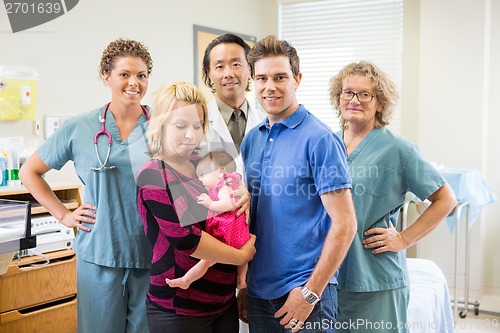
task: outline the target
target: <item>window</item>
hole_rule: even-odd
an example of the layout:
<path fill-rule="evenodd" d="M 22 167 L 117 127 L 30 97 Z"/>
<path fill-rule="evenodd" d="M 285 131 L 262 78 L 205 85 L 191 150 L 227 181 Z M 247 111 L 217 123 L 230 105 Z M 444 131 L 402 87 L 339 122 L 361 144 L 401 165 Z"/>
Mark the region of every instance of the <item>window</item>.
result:
<path fill-rule="evenodd" d="M 336 112 L 329 103 L 329 81 L 341 68 L 349 63 L 362 60 L 369 60 L 385 71 L 400 89 L 402 80 L 403 10 L 403 0 L 320 0 L 312 1 L 280 0 L 279 11 L 279 37 L 288 41 L 297 49 L 301 62 L 302 81 L 297 92 L 298 100 L 336 132 L 339 128 Z M 398 133 L 400 126 L 400 111 L 398 105 L 388 127 Z"/>

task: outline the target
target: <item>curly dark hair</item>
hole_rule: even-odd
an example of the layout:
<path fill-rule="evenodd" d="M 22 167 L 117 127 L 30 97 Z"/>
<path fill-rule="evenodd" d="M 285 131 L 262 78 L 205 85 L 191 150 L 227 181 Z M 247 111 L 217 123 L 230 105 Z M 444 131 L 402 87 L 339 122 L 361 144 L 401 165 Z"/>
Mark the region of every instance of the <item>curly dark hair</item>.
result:
<path fill-rule="evenodd" d="M 150 54 L 146 46 L 142 43 L 135 40 L 119 38 L 110 43 L 104 50 L 101 59 L 99 70 L 100 77 L 104 82 L 104 75 L 109 75 L 114 67 L 116 58 L 128 56 L 139 57 L 144 61 L 148 68 L 148 75 L 152 73 L 153 62 Z"/>

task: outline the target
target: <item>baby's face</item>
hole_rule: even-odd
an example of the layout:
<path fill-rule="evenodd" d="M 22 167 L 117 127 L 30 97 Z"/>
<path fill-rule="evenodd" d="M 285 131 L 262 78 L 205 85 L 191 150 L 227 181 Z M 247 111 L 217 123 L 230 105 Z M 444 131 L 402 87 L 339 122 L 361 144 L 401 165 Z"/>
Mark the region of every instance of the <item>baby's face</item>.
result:
<path fill-rule="evenodd" d="M 213 166 L 209 158 L 203 158 L 198 164 L 196 169 L 196 173 L 199 179 L 206 188 L 210 190 L 214 188 L 221 178 L 219 177 L 221 174 L 217 167 L 214 171 Z"/>

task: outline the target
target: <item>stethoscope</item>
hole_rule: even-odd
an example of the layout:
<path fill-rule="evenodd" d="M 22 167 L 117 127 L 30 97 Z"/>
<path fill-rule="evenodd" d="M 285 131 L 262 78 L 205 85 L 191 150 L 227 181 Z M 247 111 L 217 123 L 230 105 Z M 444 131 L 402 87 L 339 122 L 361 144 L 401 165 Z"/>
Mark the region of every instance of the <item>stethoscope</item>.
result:
<path fill-rule="evenodd" d="M 109 159 L 112 141 L 112 137 L 110 133 L 106 130 L 105 126 L 106 114 L 109 108 L 110 102 L 105 106 L 102 116 L 99 117 L 99 121 L 101 122 L 101 130 L 96 133 L 94 137 L 94 144 L 95 152 L 98 162 L 100 166 L 90 168 L 94 171 L 115 169 L 117 167 L 113 165 L 107 165 Z M 100 135 L 106 135 L 108 138 L 108 147 L 106 157 L 103 163 L 100 157 L 98 150 L 98 139 Z M 149 115 L 145 107 L 141 105 L 143 112 L 146 117 L 147 121 L 151 120 L 150 119 Z"/>

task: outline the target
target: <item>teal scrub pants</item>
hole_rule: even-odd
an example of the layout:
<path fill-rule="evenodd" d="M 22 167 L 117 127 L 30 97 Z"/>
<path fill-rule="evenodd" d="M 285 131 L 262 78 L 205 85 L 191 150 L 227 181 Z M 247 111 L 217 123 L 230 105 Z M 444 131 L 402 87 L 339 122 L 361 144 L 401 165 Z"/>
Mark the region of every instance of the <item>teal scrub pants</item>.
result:
<path fill-rule="evenodd" d="M 372 333 L 379 332 L 409 333 L 408 327 L 413 323 L 407 323 L 407 310 L 409 302 L 409 287 L 404 287 L 396 289 L 372 292 L 349 292 L 342 290 L 338 290 L 338 297 L 339 311 L 336 326 L 336 332 L 348 333 Z"/>
<path fill-rule="evenodd" d="M 99 332 L 114 333 L 148 333 L 145 302 L 148 290 L 150 273 L 149 269 L 137 269 L 117 268 L 102 266 L 77 259 L 77 293 L 78 333 L 95 333 Z"/>

